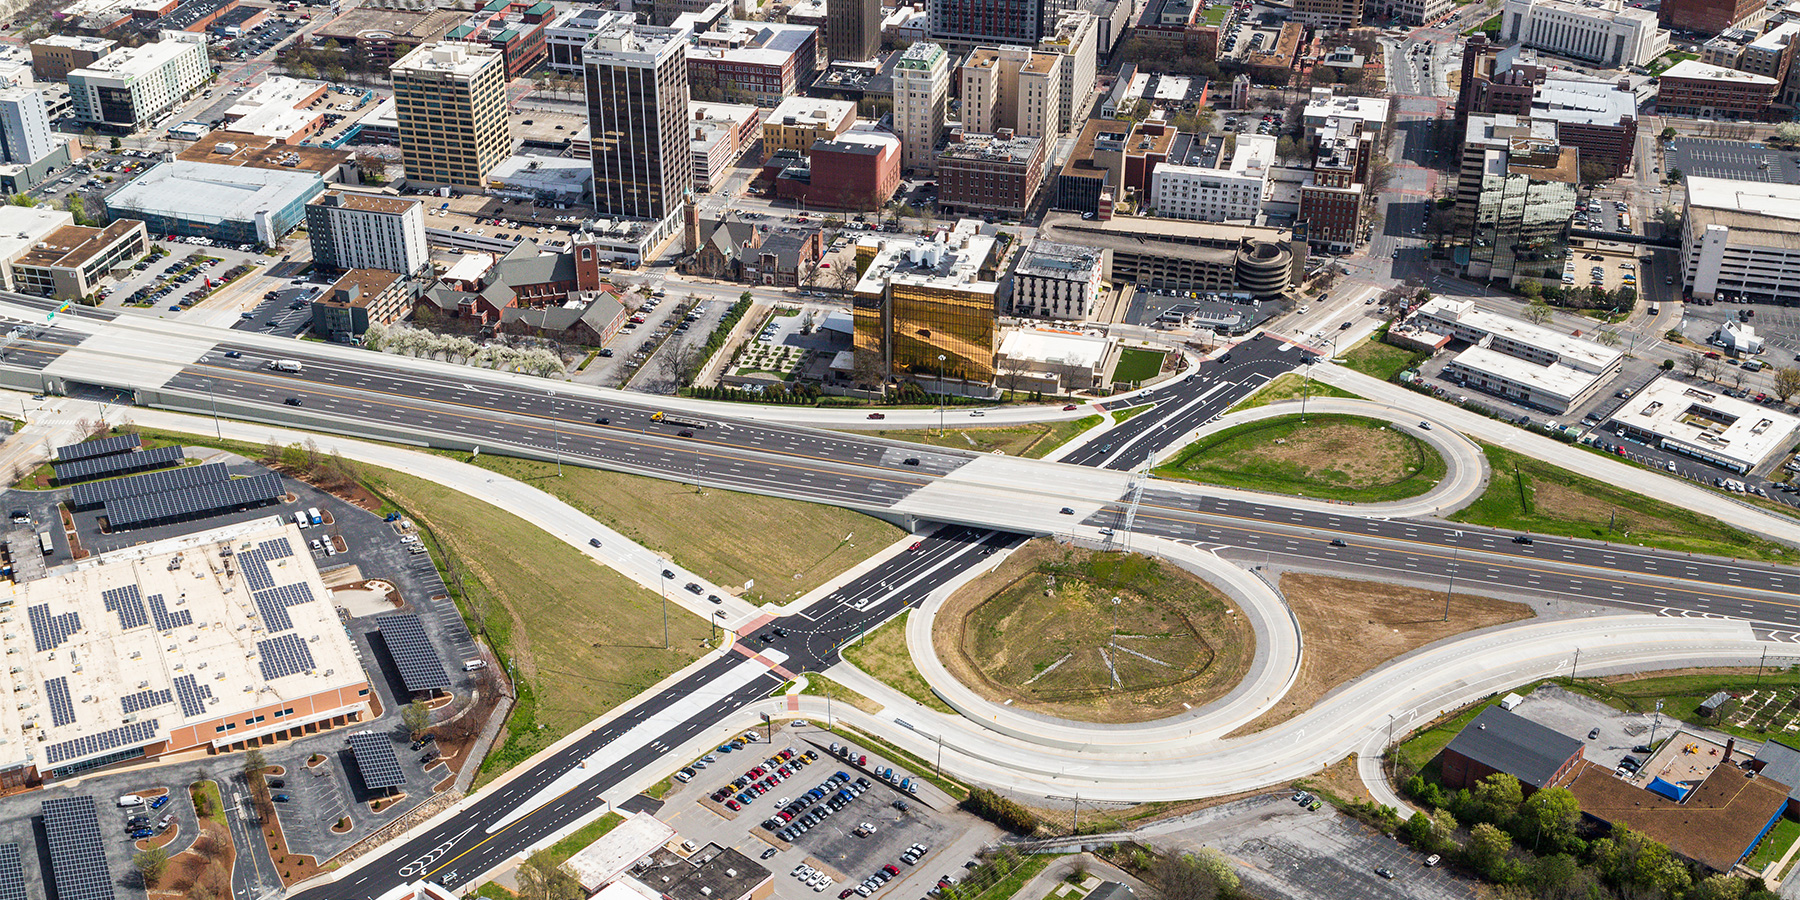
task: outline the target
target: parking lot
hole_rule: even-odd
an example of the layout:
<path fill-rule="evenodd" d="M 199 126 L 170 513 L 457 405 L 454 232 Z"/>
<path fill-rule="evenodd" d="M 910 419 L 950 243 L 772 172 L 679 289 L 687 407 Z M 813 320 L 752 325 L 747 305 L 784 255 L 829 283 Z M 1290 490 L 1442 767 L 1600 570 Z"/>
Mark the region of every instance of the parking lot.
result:
<path fill-rule="evenodd" d="M 1239 800 L 1146 828 L 1145 838 L 1158 848 L 1195 850 L 1203 846 L 1214 848 L 1233 862 L 1246 887 L 1263 896 L 1309 900 L 1325 897 L 1343 900 L 1367 898 L 1408 898 L 1412 900 L 1447 900 L 1480 896 L 1479 886 L 1441 867 L 1426 867 L 1425 856 L 1328 807 L 1315 811 L 1294 802 L 1291 794 L 1284 792 Z M 1394 874 L 1390 879 L 1377 873 L 1384 869 Z"/>
<path fill-rule="evenodd" d="M 311 323 L 311 301 L 324 293 L 328 286 L 296 280 L 290 284 L 267 292 L 253 309 L 241 313 L 231 327 L 236 330 L 250 331 L 279 336 L 298 336 L 309 328 Z"/>
<path fill-rule="evenodd" d="M 1647 758 L 1648 751 L 1633 748 L 1649 746 L 1655 716 L 1650 714 L 1621 712 L 1594 699 L 1572 693 L 1553 685 L 1547 685 L 1532 692 L 1513 710 L 1516 714 L 1567 736 L 1584 741 L 1584 758 L 1601 766 L 1616 767 L 1626 755 L 1634 755 L 1640 762 Z M 1664 719 L 1655 735 L 1659 741 L 1672 735 L 1676 727 L 1692 728 L 1672 719 Z"/>
<path fill-rule="evenodd" d="M 692 779 L 670 794 L 659 816 L 692 841 L 735 848 L 775 872 L 775 896 L 792 900 L 859 895 L 858 886 L 888 865 L 898 872 L 863 896 L 924 897 L 941 877 L 958 875 L 980 847 L 1000 834 L 992 825 L 956 810 L 955 804 L 929 784 L 920 784 L 917 793 L 892 785 L 877 773 L 889 764 L 859 747 L 848 761 L 830 752 L 833 734 L 797 721 L 774 731 L 772 742 L 747 743 L 740 751 L 710 753 Z M 736 787 L 720 801 L 710 799 L 720 790 L 785 750 L 799 757 L 814 753 L 817 759 L 778 779 L 744 804 L 738 798 L 747 791 Z M 783 829 L 793 827 L 779 816 L 783 809 L 794 810 L 794 822 L 832 808 L 837 809 L 787 840 L 763 824 L 773 817 Z M 749 782 L 765 782 L 778 767 Z M 909 772 L 896 772 L 896 781 L 912 777 Z M 923 855 L 908 852 L 922 844 Z"/>
<path fill-rule="evenodd" d="M 1665 171 L 1679 168 L 1684 175 L 1791 184 L 1800 183 L 1800 153 L 1775 150 L 1762 143 L 1703 138 L 1676 137 L 1663 145 Z"/>

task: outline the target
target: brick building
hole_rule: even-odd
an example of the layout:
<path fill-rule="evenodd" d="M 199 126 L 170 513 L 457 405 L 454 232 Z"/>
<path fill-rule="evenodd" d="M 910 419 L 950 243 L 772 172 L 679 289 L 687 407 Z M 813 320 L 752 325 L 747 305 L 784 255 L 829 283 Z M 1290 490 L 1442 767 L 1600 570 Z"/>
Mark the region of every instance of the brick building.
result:
<path fill-rule="evenodd" d="M 1009 128 L 992 135 L 953 133 L 949 144 L 938 157 L 939 206 L 948 213 L 963 215 L 995 215 L 1014 218 L 1022 217 L 1033 201 L 1044 174 L 1045 141 L 1041 138 L 1015 136 Z"/>
<path fill-rule="evenodd" d="M 1547 787 L 1564 786 L 1575 775 L 1584 759 L 1585 745 L 1580 741 L 1522 717 L 1509 710 L 1496 706 L 1485 710 L 1466 726 L 1443 750 L 1440 759 L 1443 784 L 1450 789 L 1473 788 L 1481 779 L 1496 772 L 1515 776 L 1528 793 Z"/>
<path fill-rule="evenodd" d="M 1780 91 L 1781 82 L 1769 77 L 1701 63 L 1694 60 L 1684 60 L 1663 73 L 1660 79 L 1657 107 L 1660 115 L 1745 120 L 1765 120 Z"/>

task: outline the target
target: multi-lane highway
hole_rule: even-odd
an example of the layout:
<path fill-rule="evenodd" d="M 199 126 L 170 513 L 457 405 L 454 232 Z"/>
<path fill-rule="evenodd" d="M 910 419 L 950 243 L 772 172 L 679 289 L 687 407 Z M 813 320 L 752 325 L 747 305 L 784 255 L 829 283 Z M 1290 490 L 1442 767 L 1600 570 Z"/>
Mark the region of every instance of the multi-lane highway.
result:
<path fill-rule="evenodd" d="M 499 450 L 518 448 L 593 465 L 881 511 L 928 487 L 953 486 L 974 455 L 718 415 L 675 412 L 676 421 L 656 421 L 642 401 L 526 380 L 485 379 L 452 367 L 397 364 L 378 355 L 347 362 L 341 352 L 318 352 L 304 344 L 282 344 L 279 354 L 302 362 L 300 372 L 276 371 L 267 341 L 224 339 L 156 387 L 266 408 L 270 420 L 290 411 L 469 441 Z M 828 667 L 839 646 L 956 577 L 1014 536 L 951 526 L 913 551 L 897 555 L 806 610 L 759 624 L 735 648 L 472 800 L 454 814 L 361 864 L 331 888 L 305 892 L 308 897 L 356 898 L 377 895 L 401 879 L 427 876 L 453 886 L 598 809 L 600 793 L 726 715 L 765 695 L 790 673 Z M 1158 484 L 1144 493 L 1134 530 L 1214 549 L 1424 579 L 1455 576 L 1460 587 L 1566 596 L 1629 608 L 1741 616 L 1775 631 L 1796 627 L 1792 577 L 1778 567 L 1686 557 L 1590 542 L 1542 539 L 1527 544 L 1488 530 L 1371 516 L 1367 510 L 1300 510 L 1271 495 L 1267 500 L 1210 495 L 1197 487 Z M 1270 378 L 1300 363 L 1304 349 L 1268 338 L 1245 343 L 1186 378 L 1126 402 L 1155 404 L 1068 459 L 1082 465 L 1125 468 L 1223 411 Z M 1121 493 L 1091 497 L 1100 510 L 1084 518 L 1089 529 L 1118 524 L 1124 515 Z M 1069 480 L 1019 489 L 1069 495 L 1118 480 Z M 48 355 L 67 352 L 70 341 L 45 334 L 19 343 Z M 983 509 L 969 508 L 966 519 L 979 525 Z"/>

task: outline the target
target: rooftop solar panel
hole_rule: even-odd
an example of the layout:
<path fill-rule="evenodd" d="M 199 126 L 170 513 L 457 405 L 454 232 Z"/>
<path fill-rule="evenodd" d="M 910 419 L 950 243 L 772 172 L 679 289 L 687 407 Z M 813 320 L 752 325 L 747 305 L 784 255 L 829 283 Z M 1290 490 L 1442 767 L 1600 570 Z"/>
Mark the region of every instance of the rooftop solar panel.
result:
<path fill-rule="evenodd" d="M 177 610 L 172 612 L 168 610 L 161 594 L 151 596 L 148 600 L 152 620 L 158 631 L 169 631 L 177 627 L 191 625 L 194 619 L 190 610 Z"/>
<path fill-rule="evenodd" d="M 383 642 L 401 675 L 404 686 L 408 692 L 432 691 L 450 687 L 450 679 L 435 648 L 430 641 L 419 617 L 414 614 L 390 614 L 379 616 L 376 620 Z"/>
<path fill-rule="evenodd" d="M 133 584 L 122 587 L 103 591 L 102 595 L 105 608 L 118 614 L 121 630 L 130 630 L 148 624 L 148 619 L 138 585 Z"/>
<path fill-rule="evenodd" d="M 174 689 L 183 714 L 190 717 L 199 716 L 205 712 L 205 699 L 212 697 L 212 692 L 209 685 L 199 683 L 196 676 L 190 674 L 177 677 L 174 683 Z"/>
<path fill-rule="evenodd" d="M 45 799 L 41 810 L 51 863 L 51 874 L 57 900 L 116 900 L 112 880 L 106 864 L 105 850 L 94 800 L 90 795 Z"/>
<path fill-rule="evenodd" d="M 291 632 L 257 642 L 261 671 L 265 681 L 271 681 L 281 677 L 311 670 L 315 667 L 314 659 L 305 641 Z"/>
<path fill-rule="evenodd" d="M 167 689 L 152 689 L 122 696 L 121 701 L 124 713 L 128 715 L 163 704 L 171 702 L 173 698 L 172 690 Z"/>
<path fill-rule="evenodd" d="M 292 628 L 292 621 L 287 611 L 288 608 L 314 599 L 308 584 L 303 582 L 286 585 L 282 585 L 254 593 L 254 600 L 264 621 L 264 627 L 271 632 L 282 632 Z"/>
<path fill-rule="evenodd" d="M 154 739 L 158 721 L 153 719 L 127 725 L 102 732 L 48 745 L 45 758 L 52 767 L 66 761 L 78 759 L 105 752 L 142 746 Z"/>
<path fill-rule="evenodd" d="M 407 781 L 400 767 L 392 739 L 386 734 L 364 732 L 350 735 L 349 741 L 355 762 L 365 787 L 371 790 L 378 790 L 402 785 Z"/>
<path fill-rule="evenodd" d="M 18 843 L 0 843 L 0 900 L 26 900 L 21 851 Z"/>
<path fill-rule="evenodd" d="M 142 446 L 140 436 L 135 434 L 124 434 L 58 447 L 55 452 L 56 462 L 64 462 L 125 452 Z"/>
<path fill-rule="evenodd" d="M 71 695 L 65 675 L 44 681 L 44 691 L 51 710 L 53 725 L 60 726 L 71 724 L 75 721 Z"/>
<path fill-rule="evenodd" d="M 186 457 L 182 447 L 171 445 L 148 450 L 82 459 L 52 464 L 57 481 L 62 484 L 128 474 L 176 465 Z"/>
<path fill-rule="evenodd" d="M 55 649 L 61 645 L 67 638 L 80 630 L 80 621 L 78 613 L 72 611 L 51 615 L 48 604 L 37 604 L 28 608 L 28 617 L 32 628 L 34 643 L 38 652 Z"/>
<path fill-rule="evenodd" d="M 202 485 L 184 490 L 121 498 L 105 503 L 106 515 L 111 528 L 125 528 L 208 515 L 226 510 L 256 506 L 278 500 L 284 493 L 279 477 L 271 472 L 221 483 Z"/>
<path fill-rule="evenodd" d="M 222 483 L 230 480 L 230 472 L 223 463 L 209 463 L 201 465 L 170 469 L 108 480 L 78 484 L 73 487 L 70 494 L 72 507 L 82 510 L 96 508 L 110 500 L 186 489 L 206 484 Z"/>

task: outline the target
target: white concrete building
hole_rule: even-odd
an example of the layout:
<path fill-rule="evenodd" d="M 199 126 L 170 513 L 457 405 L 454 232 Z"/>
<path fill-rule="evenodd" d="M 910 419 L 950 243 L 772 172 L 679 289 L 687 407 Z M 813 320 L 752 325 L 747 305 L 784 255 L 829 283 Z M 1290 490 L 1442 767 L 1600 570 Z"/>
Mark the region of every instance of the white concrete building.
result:
<path fill-rule="evenodd" d="M 1107 364 L 1111 343 L 1107 338 L 1074 332 L 1033 329 L 1015 329 L 1005 332 L 997 356 L 997 368 L 1003 384 L 1013 379 L 1017 383 L 1005 385 L 1014 390 L 1038 389 L 1052 395 L 1094 389 Z"/>
<path fill-rule="evenodd" d="M 911 45 L 903 52 L 893 71 L 894 97 L 893 121 L 903 143 L 902 168 L 909 172 L 929 173 L 935 170 L 936 147 L 942 136 L 947 112 L 950 71 L 949 55 L 942 46 L 929 42 L 919 42 Z"/>
<path fill-rule="evenodd" d="M 563 11 L 545 30 L 546 64 L 549 69 L 564 75 L 579 76 L 583 73 L 582 52 L 585 45 L 604 25 L 612 15 L 612 11 L 598 7 L 576 7 Z"/>
<path fill-rule="evenodd" d="M 1785 450 L 1800 419 L 1752 402 L 1665 377 L 1644 387 L 1614 413 L 1612 419 L 1626 436 L 1743 474 L 1779 450 Z"/>
<path fill-rule="evenodd" d="M 307 206 L 306 212 L 309 236 L 316 265 L 335 270 L 376 269 L 409 275 L 418 272 L 429 262 L 422 201 L 414 198 L 336 191 L 327 191 Z"/>
<path fill-rule="evenodd" d="M 1657 12 L 1625 4 L 1622 0 L 1505 0 L 1499 40 L 1616 68 L 1647 65 L 1668 49 L 1668 32 L 1658 27 Z"/>
<path fill-rule="evenodd" d="M 1390 106 L 1388 99 L 1333 94 L 1330 88 L 1313 88 L 1303 109 L 1303 124 L 1308 131 L 1316 131 L 1332 119 L 1356 119 L 1366 128 L 1379 133 L 1385 129 Z"/>
<path fill-rule="evenodd" d="M 690 152 L 692 156 L 696 191 L 707 192 L 722 184 L 726 173 L 743 155 L 754 142 L 759 132 L 763 111 L 755 106 L 742 104 L 705 103 L 690 100 L 689 109 Z"/>
<path fill-rule="evenodd" d="M 1058 15 L 1052 32 L 1040 42 L 1038 49 L 1062 54 L 1064 58 L 1060 67 L 1061 76 L 1059 120 L 1063 134 L 1079 132 L 1097 83 L 1099 32 L 1099 20 L 1090 13 L 1077 10 L 1066 10 Z"/>
<path fill-rule="evenodd" d="M 1062 132 L 1060 119 L 1063 55 L 1054 52 L 1038 51 L 1025 47 L 977 47 L 961 66 L 962 123 L 969 132 L 990 134 L 1007 128 L 1024 137 L 1053 138 Z"/>
<path fill-rule="evenodd" d="M 1101 250 L 1038 239 L 1031 244 L 1014 270 L 1010 308 L 1013 315 L 1076 321 L 1083 321 L 1092 317 L 1102 284 L 1102 276 L 1105 266 Z"/>
<path fill-rule="evenodd" d="M 1688 175 L 1682 238 L 1683 277 L 1688 290 L 1697 300 L 1740 299 L 1778 303 L 1800 296 L 1800 185 L 1742 181 Z"/>
<path fill-rule="evenodd" d="M 1152 177 L 1150 204 L 1152 214 L 1164 217 L 1219 222 L 1255 223 L 1268 196 L 1269 176 L 1275 160 L 1277 139 L 1268 135 L 1240 134 L 1235 136 L 1235 148 L 1228 155 L 1224 150 L 1225 138 L 1212 136 L 1193 149 L 1184 161 L 1171 160 L 1156 166 Z"/>
<path fill-rule="evenodd" d="M 1765 342 L 1763 338 L 1756 334 L 1753 326 L 1735 319 L 1728 319 L 1715 331 L 1714 340 L 1717 345 L 1743 355 L 1754 355 L 1763 351 Z"/>
<path fill-rule="evenodd" d="M 205 34 L 165 29 L 158 42 L 119 50 L 67 75 L 74 117 L 85 123 L 118 131 L 131 131 L 143 128 L 193 94 L 212 76 Z"/>
<path fill-rule="evenodd" d="M 1589 399 L 1619 372 L 1625 352 L 1518 319 L 1477 309 L 1473 301 L 1439 297 L 1428 302 L 1405 322 L 1409 327 L 1473 344 L 1443 368 L 1442 378 L 1525 405 L 1561 414 Z"/>
<path fill-rule="evenodd" d="M 56 148 L 56 141 L 52 133 L 42 94 L 34 88 L 17 87 L 0 90 L 0 151 L 5 162 L 29 166 L 51 153 Z"/>

